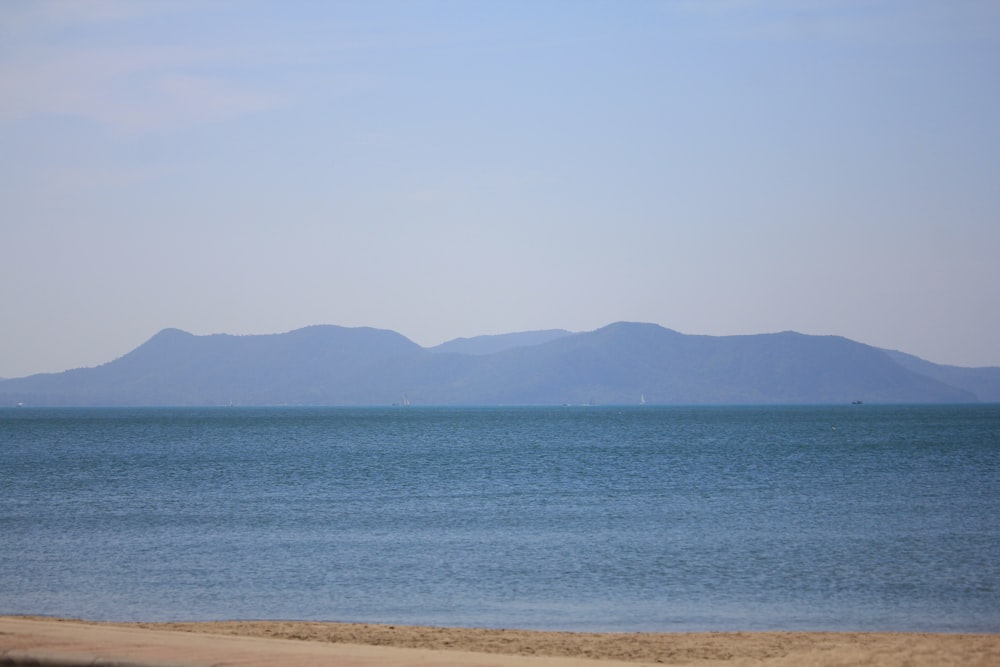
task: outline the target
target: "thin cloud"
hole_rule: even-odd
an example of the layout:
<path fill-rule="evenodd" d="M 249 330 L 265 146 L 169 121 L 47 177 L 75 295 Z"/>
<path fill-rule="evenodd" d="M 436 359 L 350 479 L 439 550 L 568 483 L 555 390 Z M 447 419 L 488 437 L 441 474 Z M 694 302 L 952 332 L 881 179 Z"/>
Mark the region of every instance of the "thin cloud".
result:
<path fill-rule="evenodd" d="M 279 103 L 275 96 L 234 86 L 222 77 L 214 77 L 196 73 L 200 66 L 215 60 L 217 56 L 195 50 L 150 48 L 64 49 L 25 50 L 0 64 L 0 88 L 5 91 L 0 104 L 0 120 L 8 122 L 36 115 L 56 115 L 84 119 L 127 131 L 159 129 L 217 121 L 270 108 Z"/>
<path fill-rule="evenodd" d="M 30 35 L 69 25 L 109 23 L 157 15 L 177 7 L 166 2 L 123 0 L 35 0 L 28 2 L 10 2 L 0 3 L 0 31 L 9 35 Z"/>
<path fill-rule="evenodd" d="M 125 27 L 135 34 L 167 15 L 179 13 L 186 5 L 175 3 L 100 0 L 83 2 L 59 2 L 6 3 L 0 7 L 0 35 L 5 46 L 0 52 L 0 124 L 38 116 L 57 116 L 80 119 L 128 132 L 170 129 L 214 122 L 279 106 L 280 100 L 275 93 L 234 83 L 228 75 L 244 67 L 237 54 L 223 50 L 155 40 L 147 42 L 105 42 L 103 29 L 112 24 L 119 31 Z"/>
<path fill-rule="evenodd" d="M 274 23 L 242 22 L 238 5 L 213 3 L 139 2 L 112 0 L 71 2 L 42 0 L 36 3 L 0 4 L 0 124 L 40 116 L 56 116 L 92 122 L 125 132 L 163 131 L 216 122 L 282 107 L 301 105 L 311 100 L 365 94 L 381 85 L 369 66 L 338 67 L 339 54 L 398 52 L 441 40 L 426 36 L 425 30 L 377 32 L 356 37 L 357 27 L 349 20 L 338 20 L 336 13 L 282 13 Z"/>
<path fill-rule="evenodd" d="M 955 0 L 948 2 L 901 0 L 883 0 L 875 2 L 848 0 L 772 0 L 764 2 L 745 0 L 685 0 L 663 6 L 667 12 L 703 22 L 701 28 L 711 34 L 725 38 L 776 41 L 831 41 L 845 43 L 881 43 L 935 44 L 979 39 L 994 40 L 1000 37 L 1000 4 L 990 0 Z"/>

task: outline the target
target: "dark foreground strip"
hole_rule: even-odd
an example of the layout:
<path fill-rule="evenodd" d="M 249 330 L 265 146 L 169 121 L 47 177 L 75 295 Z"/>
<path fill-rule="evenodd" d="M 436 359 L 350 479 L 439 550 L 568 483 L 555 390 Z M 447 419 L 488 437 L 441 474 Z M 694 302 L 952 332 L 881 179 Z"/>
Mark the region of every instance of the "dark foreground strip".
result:
<path fill-rule="evenodd" d="M 124 660 L 109 658 L 86 654 L 60 653 L 49 653 L 42 651 L 30 651 L 13 649 L 6 651 L 0 652 L 0 667 L 201 667 L 190 663 L 177 663 L 154 661 L 146 661 Z"/>

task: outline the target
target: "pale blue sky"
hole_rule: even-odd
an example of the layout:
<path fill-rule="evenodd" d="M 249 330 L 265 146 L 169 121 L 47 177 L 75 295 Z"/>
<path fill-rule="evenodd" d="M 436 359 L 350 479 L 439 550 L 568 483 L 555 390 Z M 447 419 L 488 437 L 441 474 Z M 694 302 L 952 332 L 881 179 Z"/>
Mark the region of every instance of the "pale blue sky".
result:
<path fill-rule="evenodd" d="M 199 333 L 273 333 L 319 323 L 391 328 L 426 346 L 459 336 L 548 328 L 589 330 L 617 320 L 651 321 L 687 333 L 719 335 L 793 330 L 842 336 L 956 365 L 1000 365 L 1000 1 L 720 1 L 328 2 L 3 0 L 0 14 L 0 377 L 100 364 L 121 355 L 167 326 Z"/>

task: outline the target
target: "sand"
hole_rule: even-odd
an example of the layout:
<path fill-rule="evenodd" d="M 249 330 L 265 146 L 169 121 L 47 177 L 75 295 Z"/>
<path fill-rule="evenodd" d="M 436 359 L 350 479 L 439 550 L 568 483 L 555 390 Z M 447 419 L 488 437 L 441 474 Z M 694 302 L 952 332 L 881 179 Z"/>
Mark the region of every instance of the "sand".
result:
<path fill-rule="evenodd" d="M 450 667 L 620 667 L 640 665 L 689 665 L 707 667 L 878 665 L 883 666 L 1000 666 L 1000 634 L 833 633 L 797 632 L 731 633 L 612 633 L 606 634 L 441 628 L 341 623 L 242 621 L 201 623 L 111 624 L 41 618 L 0 617 L 0 664 L 36 664 L 66 667 L 81 665 L 137 665 L 178 666 L 237 665 L 267 667 L 282 665 L 339 665 L 349 667 L 420 665 Z"/>

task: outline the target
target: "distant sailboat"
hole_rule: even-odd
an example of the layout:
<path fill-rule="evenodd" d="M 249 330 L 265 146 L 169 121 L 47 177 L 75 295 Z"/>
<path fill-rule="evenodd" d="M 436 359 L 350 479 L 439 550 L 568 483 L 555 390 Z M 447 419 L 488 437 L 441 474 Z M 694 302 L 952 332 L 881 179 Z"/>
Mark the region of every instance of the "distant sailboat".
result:
<path fill-rule="evenodd" d="M 405 406 L 409 406 L 411 405 L 410 400 L 409 400 L 407 395 L 404 393 L 402 405 Z"/>
<path fill-rule="evenodd" d="M 640 395 L 640 405 L 645 405 L 647 402 L 644 393 Z"/>

